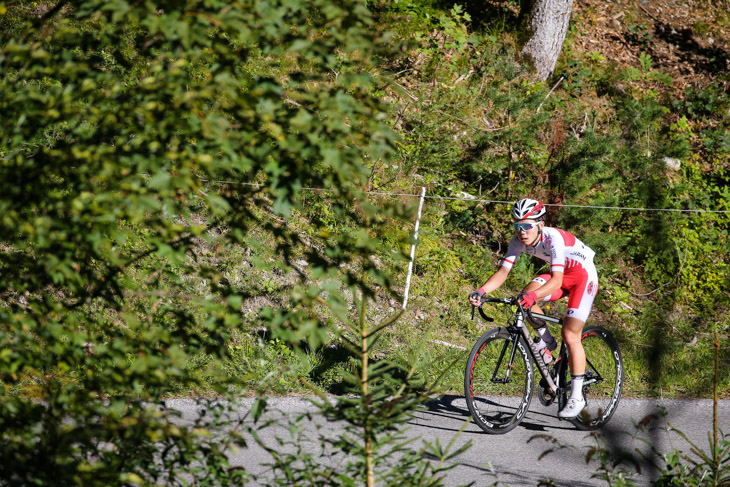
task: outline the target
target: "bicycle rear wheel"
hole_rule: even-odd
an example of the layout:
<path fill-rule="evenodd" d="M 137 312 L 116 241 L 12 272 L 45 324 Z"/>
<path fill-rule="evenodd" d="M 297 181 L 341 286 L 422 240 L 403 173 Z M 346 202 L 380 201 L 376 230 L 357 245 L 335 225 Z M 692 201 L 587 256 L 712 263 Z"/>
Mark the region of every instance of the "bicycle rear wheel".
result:
<path fill-rule="evenodd" d="M 525 340 L 511 334 L 504 328 L 498 328 L 489 331 L 480 337 L 472 349 L 467 362 L 465 376 L 465 397 L 470 412 L 475 422 L 486 432 L 492 434 L 502 434 L 511 430 L 520 423 L 527 411 L 532 397 L 534 381 L 534 371 Z"/>
<path fill-rule="evenodd" d="M 623 383 L 623 362 L 617 342 L 609 331 L 599 326 L 589 326 L 584 328 L 582 336 L 582 342 L 586 356 L 586 375 L 583 387 L 583 393 L 586 400 L 586 407 L 576 418 L 569 420 L 581 430 L 597 430 L 607 423 L 616 410 L 620 399 Z M 566 391 L 560 404 L 565 404 L 568 395 Z"/>

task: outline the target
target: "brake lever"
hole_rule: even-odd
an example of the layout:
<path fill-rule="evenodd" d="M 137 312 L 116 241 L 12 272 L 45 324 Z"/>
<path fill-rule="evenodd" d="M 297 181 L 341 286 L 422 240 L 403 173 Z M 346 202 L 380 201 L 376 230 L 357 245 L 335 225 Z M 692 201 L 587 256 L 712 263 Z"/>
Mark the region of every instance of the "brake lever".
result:
<path fill-rule="evenodd" d="M 493 322 L 494 320 L 494 319 L 486 315 L 483 310 L 481 306 L 479 308 L 479 313 L 483 319 L 487 322 Z"/>

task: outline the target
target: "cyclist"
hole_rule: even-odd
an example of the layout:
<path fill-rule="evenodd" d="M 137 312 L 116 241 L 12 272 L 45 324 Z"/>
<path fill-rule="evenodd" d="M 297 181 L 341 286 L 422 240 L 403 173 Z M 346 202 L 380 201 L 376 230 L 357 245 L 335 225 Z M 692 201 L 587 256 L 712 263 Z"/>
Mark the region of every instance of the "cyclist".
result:
<path fill-rule="evenodd" d="M 570 233 L 556 228 L 544 226 L 545 207 L 540 201 L 525 198 L 515 202 L 511 210 L 515 232 L 509 244 L 507 252 L 499 269 L 476 291 L 468 295 L 471 305 L 479 306 L 481 297 L 499 288 L 506 280 L 511 269 L 521 254 L 532 255 L 551 264 L 550 272 L 535 277 L 518 296 L 518 302 L 522 307 L 538 313 L 544 313 L 536 303 L 556 300 L 568 295 L 567 311 L 563 323 L 561 336 L 569 351 L 569 366 L 572 378 L 571 395 L 563 409 L 559 411 L 559 418 L 575 418 L 586 405 L 582 390 L 586 364 L 585 354 L 581 341 L 582 329 L 590 313 L 598 288 L 598 279 L 593 260 L 595 252 Z M 551 352 L 558 346 L 545 325 L 541 327 L 532 323 L 541 339 L 537 345 L 546 364 L 553 360 Z"/>

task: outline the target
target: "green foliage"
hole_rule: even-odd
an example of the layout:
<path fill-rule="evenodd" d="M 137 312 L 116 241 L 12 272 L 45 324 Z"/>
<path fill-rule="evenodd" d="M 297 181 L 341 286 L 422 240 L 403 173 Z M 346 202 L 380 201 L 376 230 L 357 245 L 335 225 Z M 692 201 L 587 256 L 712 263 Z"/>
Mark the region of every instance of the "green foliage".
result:
<path fill-rule="evenodd" d="M 678 429 L 670 428 L 684 438 L 690 446 L 690 454 L 675 450 L 663 456 L 666 465 L 665 470 L 656 483 L 657 487 L 680 486 L 722 486 L 730 483 L 730 437 L 721 434 L 722 438 L 716 445 L 710 440 L 708 449 L 704 450 L 695 445 Z"/>
<path fill-rule="evenodd" d="M 466 26 L 471 20 L 469 14 L 463 11 L 462 7 L 455 4 L 450 12 L 440 14 L 436 17 L 427 16 L 428 22 L 431 28 L 423 33 L 417 32 L 413 39 L 419 47 L 420 53 L 429 59 L 426 70 L 436 72 L 437 64 L 446 63 L 448 69 L 458 68 L 460 58 L 465 55 L 470 48 L 468 32 Z M 440 35 L 433 36 L 434 28 Z M 444 56 L 445 51 L 449 53 L 448 57 Z"/>
<path fill-rule="evenodd" d="M 599 206 L 682 210 L 729 209 L 727 159 L 730 149 L 727 121 L 728 93 L 722 80 L 675 95 L 651 55 L 642 51 L 636 68 L 623 69 L 598 55 L 566 50 L 552 83 L 535 83 L 519 61 L 506 15 L 491 15 L 514 0 L 482 11 L 430 0 L 385 2 L 306 0 L 129 3 L 85 0 L 55 4 L 22 1 L 0 4 L 0 359 L 1 474 L 16 484 L 52 480 L 57 484 L 182 483 L 188 473 L 201 483 L 225 483 L 225 456 L 208 437 L 173 428 L 173 413 L 163 407 L 157 416 L 143 406 L 177 394 L 225 395 L 240 390 L 302 391 L 301 377 L 331 392 L 343 392 L 355 378 L 332 333 L 336 319 L 349 319 L 346 296 L 359 287 L 383 310 L 396 307 L 394 281 L 400 284 L 411 226 L 402 224 L 406 211 L 394 201 L 362 195 L 363 188 L 408 193 L 425 184 L 430 196 L 453 198 L 467 195 L 500 202 L 427 201 L 410 301 L 417 317 L 382 336 L 383 391 L 392 391 L 412 363 L 405 347 L 432 325 L 456 345 L 467 346 L 479 329 L 466 319 L 464 296 L 492 272 L 510 235 L 506 202 L 527 195 L 576 207 L 550 207 L 548 223 L 571 230 L 597 251 L 602 286 L 592 319 L 602 320 L 625 339 L 630 387 L 640 392 L 663 386 L 679 394 L 707 394 L 705 339 L 709 329 L 728 330 L 716 317 L 727 310 L 727 215 L 585 208 Z M 411 376 L 411 393 L 436 376 L 453 357 L 429 351 L 432 362 Z M 504 293 L 517 291 L 539 270 L 538 263 L 521 258 Z M 629 27 L 629 40 L 647 52 L 655 40 L 638 20 Z M 659 378 L 643 371 L 669 353 L 675 366 Z M 224 422 L 222 409 L 199 423 L 204 430 Z M 448 373 L 446 388 L 461 389 L 461 374 Z M 679 336 L 679 343 L 648 343 L 655 336 Z M 181 453 L 175 458 L 158 456 L 159 444 Z M 391 74 L 394 84 L 377 77 L 377 73 Z M 697 336 L 697 349 L 683 346 Z"/>
<path fill-rule="evenodd" d="M 637 24 L 629 25 L 628 32 L 628 40 L 633 43 L 643 47 L 650 47 L 653 41 L 652 35 L 647 26 L 642 23 Z"/>
<path fill-rule="evenodd" d="M 285 292 L 291 297 L 288 308 L 272 307 L 264 316 L 275 340 L 264 352 L 271 367 L 290 368 L 296 354 L 288 347 L 305 339 L 315 348 L 327 338 L 327 323 L 315 311 L 323 302 L 342 313 L 342 292 L 335 285 L 305 286 L 303 273 L 285 285 L 273 280 L 267 272 L 291 271 L 294 257 L 306 257 L 311 277 L 333 276 L 343 269 L 340 282 L 351 287 L 364 286 L 362 274 L 346 266 L 363 261 L 366 278 L 388 288 L 390 280 L 370 259 L 377 248 L 382 221 L 402 214 L 396 204 L 377 208 L 360 198 L 367 174 L 366 161 L 389 157 L 394 149 L 394 134 L 384 119 L 382 102 L 371 95 L 382 82 L 362 68 L 387 47 L 363 1 L 294 0 L 267 2 L 194 1 L 183 3 L 84 1 L 54 5 L 20 2 L 3 7 L 0 46 L 0 263 L 2 307 L 0 311 L 0 429 L 2 433 L 0 476 L 11 485 L 41 484 L 70 485 L 184 484 L 191 481 L 203 485 L 239 483 L 241 472 L 229 472 L 224 451 L 209 434 L 197 434 L 174 424 L 175 416 L 160 399 L 184 390 L 223 395 L 251 386 L 254 375 L 232 357 L 245 336 L 257 323 L 244 309 L 253 292 L 280 303 Z M 302 240 L 292 213 L 302 211 L 301 188 L 310 186 L 332 190 L 331 210 L 355 231 L 328 235 L 326 248 Z M 251 255 L 243 269 L 218 256 L 240 252 L 240 248 L 266 248 L 275 264 Z M 212 410 L 208 429 L 222 424 L 224 414 Z M 329 223 L 313 221 L 313 229 L 326 228 Z"/>
<path fill-rule="evenodd" d="M 416 266 L 416 272 L 422 274 L 427 274 L 439 277 L 452 269 L 461 267 L 461 263 L 457 255 L 439 239 L 434 239 L 424 235 L 419 240 L 418 250 L 419 254 L 418 264 Z"/>
<path fill-rule="evenodd" d="M 602 289 L 592 317 L 620 330 L 626 341 L 639 341 L 627 361 L 639 364 L 657 354 L 650 336 L 667 334 L 669 326 L 686 344 L 698 336 L 702 351 L 661 343 L 677 359 L 677 374 L 664 372 L 666 380 L 637 374 L 634 384 L 641 390 L 653 381 L 680 394 L 706 394 L 707 380 L 682 379 L 698 360 L 706 364 L 703 338 L 715 326 L 717 313 L 726 308 L 728 279 L 726 221 L 725 214 L 664 212 L 655 210 L 724 210 L 727 206 L 725 169 L 728 151 L 727 122 L 719 115 L 726 112 L 728 95 L 722 78 L 677 97 L 670 78 L 659 69 L 650 53 L 655 41 L 644 23 L 633 18 L 628 40 L 641 47 L 636 67 L 626 67 L 596 54 L 587 56 L 570 45 L 559 62 L 553 84 L 534 83 L 511 49 L 508 34 L 492 39 L 492 25 L 463 21 L 473 45 L 479 45 L 479 57 L 458 44 L 425 54 L 435 40 L 447 38 L 441 25 L 416 37 L 412 25 L 397 32 L 414 43 L 394 68 L 399 82 L 408 88 L 408 95 L 396 92 L 395 126 L 405 137 L 400 157 L 410 172 L 390 181 L 394 187 L 426 185 L 432 195 L 453 198 L 470 195 L 489 200 L 510 201 L 527 195 L 552 203 L 577 207 L 549 207 L 548 223 L 570 230 L 596 250 Z M 424 305 L 432 318 L 444 316 L 443 308 L 463 306 L 463 294 L 483 282 L 500 258 L 510 233 L 504 226 L 507 205 L 465 201 L 426 204 L 426 211 L 442 212 L 431 221 L 424 219 L 422 246 L 417 249 L 415 287 L 430 296 L 427 283 L 437 282 L 449 291 L 444 304 Z M 413 17 L 435 19 L 449 13 L 446 6 L 439 12 L 434 2 L 399 2 Z M 539 270 L 525 258 L 524 267 L 513 270 L 510 289 L 518 289 Z M 489 250 L 490 261 L 477 271 L 464 249 L 470 247 Z M 464 329 L 459 321 L 449 317 L 442 322 Z M 428 59 L 434 59 L 435 70 L 424 69 Z M 467 236 L 480 236 L 478 246 Z M 441 335 L 451 335 L 446 325 Z"/>
<path fill-rule="evenodd" d="M 685 97 L 676 99 L 672 102 L 675 107 L 693 118 L 706 118 L 725 110 L 730 106 L 730 96 L 720 83 L 713 83 L 706 87 L 698 88 L 689 87 L 685 91 Z"/>
<path fill-rule="evenodd" d="M 354 322 L 347 320 L 342 323 L 339 339 L 351 354 L 349 371 L 344 375 L 345 387 L 344 394 L 332 398 L 321 395 L 312 401 L 318 413 L 328 420 L 343 424 L 344 433 L 334 437 L 324 429 L 317 432 L 319 448 L 314 451 L 310 445 L 312 438 L 303 436 L 294 423 L 290 427 L 292 439 L 277 445 L 260 444 L 272 457 L 271 467 L 274 479 L 266 478 L 268 485 L 365 485 L 369 486 L 398 484 L 432 486 L 444 485 L 444 473 L 457 464 L 447 464 L 470 446 L 470 442 L 452 452 L 453 441 L 444 448 L 440 443 L 415 446 L 413 440 L 406 437 L 403 428 L 417 410 L 432 397 L 441 378 L 424 381 L 416 373 L 421 367 L 417 356 L 411 356 L 409 369 L 388 359 L 376 360 L 379 346 L 388 327 L 396 323 L 402 312 L 376 324 L 368 324 L 366 309 L 367 297 L 359 302 L 359 318 Z M 291 453 L 282 453 L 281 445 L 289 445 Z M 442 369 L 442 376 L 453 366 L 453 362 Z"/>

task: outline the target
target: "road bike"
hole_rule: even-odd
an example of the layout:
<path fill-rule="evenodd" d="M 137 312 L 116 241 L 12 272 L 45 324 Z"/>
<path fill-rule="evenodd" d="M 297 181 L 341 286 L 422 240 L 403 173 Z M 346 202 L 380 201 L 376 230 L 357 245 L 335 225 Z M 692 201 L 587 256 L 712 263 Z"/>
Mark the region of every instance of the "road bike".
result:
<path fill-rule="evenodd" d="M 532 312 L 519 306 L 516 298 L 496 298 L 482 297 L 482 303 L 496 303 L 517 308 L 507 320 L 507 326 L 491 329 L 478 339 L 472 349 L 466 364 L 465 379 L 465 397 L 471 415 L 480 428 L 489 434 L 502 434 L 510 431 L 520 424 L 528 410 L 535 387 L 535 368 L 541 377 L 537 387 L 539 401 L 545 406 L 550 406 L 557 398 L 558 410 L 562 409 L 570 394 L 571 386 L 568 365 L 568 351 L 564 342 L 560 344 L 559 354 L 550 366 L 546 365 L 537 348 L 538 337 L 526 319 L 540 325 L 549 323 L 561 324 L 563 320 Z M 600 326 L 590 325 L 582 330 L 582 342 L 586 355 L 586 368 L 583 392 L 587 405 L 578 417 L 568 420 L 581 430 L 597 430 L 607 423 L 616 410 L 622 393 L 624 365 L 617 342 L 609 331 Z M 494 321 L 478 306 L 479 314 L 487 321 Z"/>

